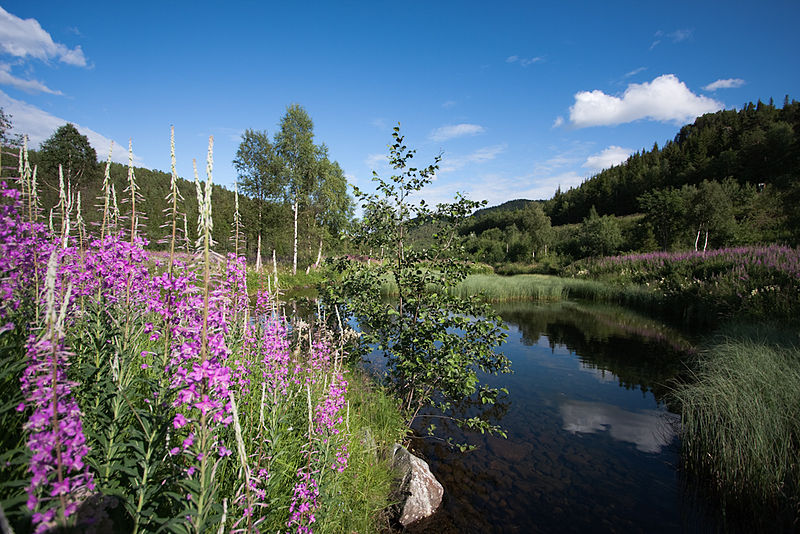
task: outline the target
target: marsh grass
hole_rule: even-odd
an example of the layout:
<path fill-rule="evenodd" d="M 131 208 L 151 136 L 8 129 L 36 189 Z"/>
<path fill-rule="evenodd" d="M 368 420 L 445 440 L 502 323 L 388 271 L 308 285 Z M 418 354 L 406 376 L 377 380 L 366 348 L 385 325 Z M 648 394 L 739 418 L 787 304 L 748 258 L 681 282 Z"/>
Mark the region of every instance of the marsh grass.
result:
<path fill-rule="evenodd" d="M 339 533 L 344 532 L 377 532 L 386 530 L 388 518 L 386 512 L 392 503 L 388 500 L 391 493 L 394 476 L 391 466 L 390 454 L 394 443 L 401 441 L 406 431 L 405 421 L 394 397 L 360 370 L 353 369 L 348 373 L 349 385 L 348 391 L 349 409 L 349 475 L 341 478 L 340 494 L 326 500 L 325 525 L 321 532 Z"/>
<path fill-rule="evenodd" d="M 600 281 L 583 279 L 567 278 L 538 274 L 522 274 L 511 276 L 501 276 L 486 274 L 472 274 L 450 291 L 454 294 L 463 297 L 482 294 L 487 301 L 494 302 L 527 301 L 560 301 L 570 299 L 580 299 L 592 301 L 618 303 L 642 310 L 651 310 L 663 305 L 663 297 L 651 289 L 640 286 L 617 287 Z M 387 278 L 381 284 L 381 293 L 385 296 L 397 296 L 397 288 L 393 281 Z"/>
<path fill-rule="evenodd" d="M 694 382 L 675 388 L 674 397 L 682 407 L 682 443 L 684 464 L 690 477 L 698 480 L 717 497 L 725 510 L 730 512 L 747 510 L 761 516 L 778 513 L 780 517 L 796 517 L 800 506 L 800 418 L 797 411 L 800 406 L 800 352 L 797 334 L 771 328 L 733 325 L 698 359 Z"/>

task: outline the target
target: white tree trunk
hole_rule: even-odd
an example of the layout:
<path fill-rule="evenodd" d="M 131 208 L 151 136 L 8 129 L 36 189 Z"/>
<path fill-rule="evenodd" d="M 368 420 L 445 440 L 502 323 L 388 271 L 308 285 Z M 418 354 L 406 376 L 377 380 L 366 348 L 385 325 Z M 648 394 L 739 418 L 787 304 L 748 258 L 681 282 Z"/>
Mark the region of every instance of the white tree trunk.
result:
<path fill-rule="evenodd" d="M 261 250 L 261 236 L 259 233 L 258 240 L 257 250 L 256 267 L 256 272 L 260 272 L 262 267 Z"/>
<path fill-rule="evenodd" d="M 698 226 L 698 231 L 696 235 L 695 246 L 695 251 L 698 251 L 698 247 L 699 239 L 701 234 L 702 224 L 699 228 Z"/>
<path fill-rule="evenodd" d="M 293 275 L 296 275 L 297 269 L 297 263 L 298 241 L 298 202 L 295 197 L 294 208 L 294 234 L 293 257 Z"/>
<path fill-rule="evenodd" d="M 318 254 L 314 267 L 316 269 L 318 268 L 321 260 L 322 249 L 323 245 L 323 241 L 324 240 L 320 239 L 318 251 Z"/>
<path fill-rule="evenodd" d="M 709 232 L 707 228 L 705 234 L 705 239 L 703 251 L 705 252 L 707 248 Z"/>

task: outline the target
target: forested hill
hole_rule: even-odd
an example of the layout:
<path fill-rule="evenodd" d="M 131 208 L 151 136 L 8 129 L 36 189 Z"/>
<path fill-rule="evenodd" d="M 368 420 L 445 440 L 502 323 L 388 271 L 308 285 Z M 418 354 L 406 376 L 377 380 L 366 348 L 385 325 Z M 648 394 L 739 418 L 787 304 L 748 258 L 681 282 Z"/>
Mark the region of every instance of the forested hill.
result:
<path fill-rule="evenodd" d="M 479 209 L 472 214 L 473 217 L 481 217 L 495 212 L 519 210 L 523 209 L 532 203 L 540 203 L 544 201 L 538 200 L 518 199 L 514 199 L 495 206 Z"/>
<path fill-rule="evenodd" d="M 756 104 L 748 103 L 740 110 L 726 110 L 698 117 L 693 124 L 682 127 L 674 139 L 660 148 L 656 143 L 651 150 L 635 153 L 624 163 L 601 172 L 577 187 L 564 192 L 558 190 L 552 199 L 545 203 L 545 211 L 554 225 L 582 222 L 594 205 L 598 214 L 628 215 L 640 211 L 639 197 L 653 190 L 680 187 L 687 184 L 697 185 L 705 180 L 721 182 L 731 178 L 741 185 L 747 184 L 771 186 L 781 193 L 798 187 L 795 183 L 800 175 L 800 103 L 787 97 L 782 108 L 760 102 Z"/>

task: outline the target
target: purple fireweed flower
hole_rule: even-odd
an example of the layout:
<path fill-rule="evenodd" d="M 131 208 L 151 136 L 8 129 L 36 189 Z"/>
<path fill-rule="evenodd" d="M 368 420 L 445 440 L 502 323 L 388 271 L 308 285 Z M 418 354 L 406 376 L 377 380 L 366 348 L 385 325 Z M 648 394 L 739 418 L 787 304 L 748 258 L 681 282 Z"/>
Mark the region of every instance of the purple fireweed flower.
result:
<path fill-rule="evenodd" d="M 286 525 L 290 528 L 294 528 L 297 533 L 302 534 L 312 534 L 311 526 L 316 520 L 314 512 L 318 507 L 319 488 L 317 482 L 310 473 L 300 468 L 297 473 L 298 480 L 293 487 L 293 495 L 289 510 L 290 514 L 290 518 Z"/>
<path fill-rule="evenodd" d="M 31 339 L 28 344 L 29 365 L 25 370 L 21 379 L 21 388 L 25 398 L 25 405 L 33 410 L 24 428 L 28 435 L 27 444 L 32 453 L 29 469 L 32 475 L 30 484 L 27 488 L 28 497 L 27 506 L 32 510 L 45 510 L 34 515 L 37 533 L 48 529 L 47 523 L 55 518 L 55 499 L 66 495 L 65 518 L 72 514 L 77 507 L 69 495 L 83 489 L 94 490 L 93 477 L 83 460 L 89 450 L 82 430 L 80 410 L 72 395 L 72 389 L 76 384 L 66 379 L 67 352 L 61 340 L 54 348 L 51 339 L 46 337 L 39 340 Z"/>

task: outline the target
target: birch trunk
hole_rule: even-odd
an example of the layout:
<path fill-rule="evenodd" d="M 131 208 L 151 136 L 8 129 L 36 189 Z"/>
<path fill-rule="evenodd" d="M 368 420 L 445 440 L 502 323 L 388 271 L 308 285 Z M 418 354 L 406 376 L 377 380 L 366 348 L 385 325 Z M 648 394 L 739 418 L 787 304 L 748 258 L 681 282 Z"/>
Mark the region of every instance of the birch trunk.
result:
<path fill-rule="evenodd" d="M 702 224 L 699 228 L 698 226 L 698 231 L 696 235 L 696 238 L 694 246 L 695 246 L 695 251 L 698 251 L 698 247 L 699 239 L 701 234 Z"/>
<path fill-rule="evenodd" d="M 262 265 L 261 256 L 261 235 L 259 235 L 258 238 L 257 253 L 256 264 L 255 269 L 256 267 L 256 272 L 260 272 L 261 270 Z"/>
<path fill-rule="evenodd" d="M 318 269 L 321 259 L 322 249 L 323 245 L 323 241 L 321 238 L 319 244 L 317 259 L 314 265 L 314 269 Z"/>
<path fill-rule="evenodd" d="M 294 233 L 293 256 L 293 269 L 292 271 L 293 275 L 296 275 L 297 269 L 297 263 L 298 241 L 298 201 L 295 197 L 294 206 Z"/>

